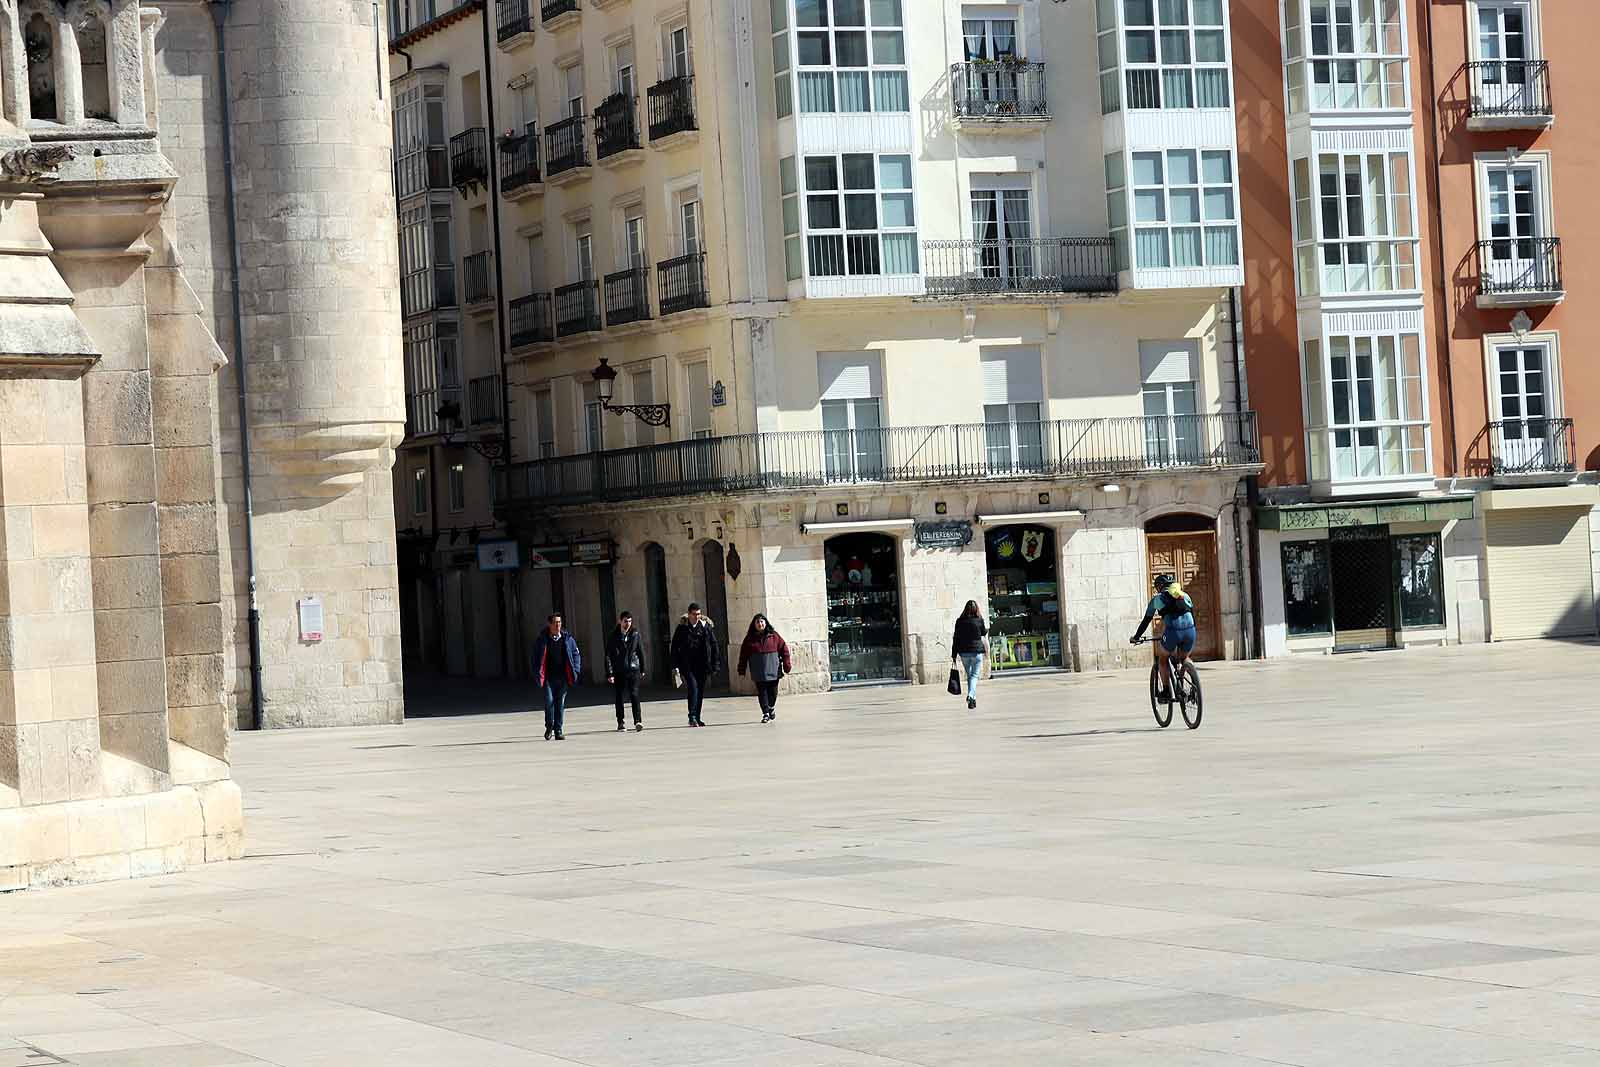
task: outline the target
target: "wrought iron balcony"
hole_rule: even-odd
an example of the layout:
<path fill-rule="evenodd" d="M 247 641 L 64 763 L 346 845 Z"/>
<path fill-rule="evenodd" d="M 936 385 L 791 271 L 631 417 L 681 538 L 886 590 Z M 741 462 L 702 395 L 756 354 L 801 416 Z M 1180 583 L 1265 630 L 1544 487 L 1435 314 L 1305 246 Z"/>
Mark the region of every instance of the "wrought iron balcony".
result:
<path fill-rule="evenodd" d="M 651 317 L 648 292 L 647 268 L 639 267 L 613 273 L 604 278 L 605 295 L 605 319 L 608 326 L 616 326 L 639 321 L 647 320 Z"/>
<path fill-rule="evenodd" d="M 577 13 L 579 9 L 579 0 L 543 0 L 541 7 L 541 20 L 545 23 L 550 23 L 564 15 L 571 13 Z"/>
<path fill-rule="evenodd" d="M 579 115 L 562 120 L 545 128 L 545 141 L 546 177 L 552 178 L 567 172 L 590 165 L 584 131 L 586 117 Z"/>
<path fill-rule="evenodd" d="M 553 341 L 555 337 L 552 312 L 552 295 L 548 293 L 535 293 L 511 301 L 509 307 L 510 344 L 514 347 Z"/>
<path fill-rule="evenodd" d="M 1488 60 L 1468 63 L 1466 69 L 1469 85 L 1470 107 L 1468 121 L 1469 129 L 1541 128 L 1550 125 L 1554 119 L 1548 60 Z"/>
<path fill-rule="evenodd" d="M 661 315 L 665 316 L 690 309 L 710 307 L 706 273 L 706 258 L 704 252 L 695 252 L 663 261 L 658 264 L 658 301 Z"/>
<path fill-rule="evenodd" d="M 698 129 L 694 98 L 694 80 L 692 76 L 682 75 L 659 82 L 647 90 L 650 141 L 660 140 L 675 134 Z"/>
<path fill-rule="evenodd" d="M 944 240 L 924 242 L 924 267 L 928 297 L 1014 296 L 1117 292 L 1118 284 L 1114 244 L 1110 238 L 1040 238 L 985 240 Z"/>
<path fill-rule="evenodd" d="M 499 147 L 500 175 L 501 192 L 509 195 L 541 181 L 539 166 L 538 135 L 531 130 L 502 140 Z"/>
<path fill-rule="evenodd" d="M 598 280 L 588 280 L 560 287 L 552 291 L 556 337 L 564 337 L 580 333 L 597 331 L 602 328 Z"/>
<path fill-rule="evenodd" d="M 1478 301 L 1479 306 L 1520 307 L 1560 303 L 1565 297 L 1560 238 L 1524 238 L 1500 238 L 1480 241 L 1477 248 L 1479 263 L 1479 292 Z"/>
<path fill-rule="evenodd" d="M 469 381 L 467 392 L 471 424 L 475 426 L 499 422 L 501 418 L 501 397 L 500 379 L 498 375 L 490 375 L 473 378 Z"/>
<path fill-rule="evenodd" d="M 464 191 L 472 187 L 485 184 L 488 177 L 488 135 L 485 128 L 476 127 L 453 136 L 450 143 L 450 162 L 453 187 Z"/>
<path fill-rule="evenodd" d="M 798 431 L 686 440 L 644 447 L 525 462 L 498 471 L 500 501 L 512 504 L 577 504 L 708 493 L 759 492 L 835 485 L 1111 477 L 1153 471 L 1256 466 L 1260 461 L 1255 414 L 1237 414 L 1064 420 L 1016 424 L 952 424 L 855 431 Z"/>
<path fill-rule="evenodd" d="M 504 42 L 521 34 L 532 32 L 533 24 L 530 8 L 531 0 L 496 0 L 497 36 L 499 42 Z"/>
<path fill-rule="evenodd" d="M 604 160 L 619 153 L 640 148 L 636 98 L 630 95 L 618 93 L 606 98 L 594 111 L 594 136 L 597 160 Z"/>
<path fill-rule="evenodd" d="M 465 257 L 463 264 L 465 302 L 470 305 L 494 300 L 491 253 L 486 251 L 471 254 Z"/>
<path fill-rule="evenodd" d="M 1045 65 L 1017 60 L 977 60 L 954 64 L 949 71 L 953 118 L 958 122 L 999 123 L 1014 121 L 1043 121 L 1050 117 L 1046 94 Z"/>
<path fill-rule="evenodd" d="M 1492 472 L 1496 476 L 1510 476 L 1569 473 L 1576 472 L 1576 455 L 1573 420 L 1569 418 L 1531 418 L 1492 422 L 1487 428 Z"/>

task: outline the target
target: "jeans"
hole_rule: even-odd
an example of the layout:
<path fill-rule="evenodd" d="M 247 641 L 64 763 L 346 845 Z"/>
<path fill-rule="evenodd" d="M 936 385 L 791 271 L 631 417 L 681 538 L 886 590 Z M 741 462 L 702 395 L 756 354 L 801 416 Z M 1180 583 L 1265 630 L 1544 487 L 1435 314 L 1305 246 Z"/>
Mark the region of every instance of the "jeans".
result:
<path fill-rule="evenodd" d="M 774 714 L 778 695 L 779 680 L 766 681 L 756 680 L 755 683 L 758 699 L 763 715 Z"/>
<path fill-rule="evenodd" d="M 691 720 L 699 720 L 704 697 L 704 692 L 708 676 L 704 674 L 698 674 L 692 671 L 683 671 L 682 674 L 686 691 L 688 714 Z"/>
<path fill-rule="evenodd" d="M 642 722 L 642 716 L 639 695 L 640 677 L 636 674 L 616 675 L 613 683 L 616 716 L 619 726 L 625 722 L 624 707 L 625 699 L 631 700 L 633 722 L 637 724 Z"/>
<path fill-rule="evenodd" d="M 547 682 L 543 687 L 543 693 L 545 713 L 545 729 L 561 732 L 563 728 L 565 708 L 569 692 L 569 686 L 563 682 Z"/>
<path fill-rule="evenodd" d="M 960 660 L 965 671 L 967 683 L 966 687 L 967 699 L 975 700 L 978 681 L 985 653 L 978 652 L 976 653 L 960 653 Z"/>

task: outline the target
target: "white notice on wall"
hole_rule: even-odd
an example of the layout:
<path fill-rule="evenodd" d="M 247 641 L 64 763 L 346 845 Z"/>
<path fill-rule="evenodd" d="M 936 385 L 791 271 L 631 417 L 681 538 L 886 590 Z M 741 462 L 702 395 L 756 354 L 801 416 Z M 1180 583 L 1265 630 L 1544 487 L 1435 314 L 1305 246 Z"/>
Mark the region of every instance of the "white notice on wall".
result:
<path fill-rule="evenodd" d="M 298 601 L 300 637 L 301 642 L 322 642 L 324 634 L 324 619 L 323 606 L 319 597 L 307 597 Z"/>

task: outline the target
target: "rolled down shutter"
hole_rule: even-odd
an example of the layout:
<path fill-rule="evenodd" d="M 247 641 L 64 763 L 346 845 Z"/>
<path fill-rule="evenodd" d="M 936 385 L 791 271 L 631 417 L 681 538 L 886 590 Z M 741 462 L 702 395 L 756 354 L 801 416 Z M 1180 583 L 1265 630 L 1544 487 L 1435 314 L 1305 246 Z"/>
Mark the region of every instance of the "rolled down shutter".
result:
<path fill-rule="evenodd" d="M 1181 341 L 1139 341 L 1142 382 L 1146 384 L 1164 384 L 1196 381 L 1196 369 L 1198 353 L 1198 343 L 1191 340 Z"/>
<path fill-rule="evenodd" d="M 984 405 L 1043 403 L 1042 367 L 1040 348 L 1029 346 L 1012 347 L 985 347 L 980 353 L 983 400 Z"/>
<path fill-rule="evenodd" d="M 879 398 L 883 396 L 881 352 L 818 353 L 818 371 L 820 399 L 825 401 Z"/>
<path fill-rule="evenodd" d="M 1487 513 L 1487 543 L 1491 632 L 1493 640 L 1589 635 L 1595 634 L 1594 591 L 1588 509 L 1544 508 Z"/>

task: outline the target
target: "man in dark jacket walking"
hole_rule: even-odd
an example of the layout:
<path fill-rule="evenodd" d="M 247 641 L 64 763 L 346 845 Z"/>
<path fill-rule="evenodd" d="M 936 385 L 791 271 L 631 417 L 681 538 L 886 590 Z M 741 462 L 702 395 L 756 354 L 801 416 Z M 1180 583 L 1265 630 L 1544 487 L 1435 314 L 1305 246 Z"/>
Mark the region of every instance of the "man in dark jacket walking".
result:
<path fill-rule="evenodd" d="M 564 740 L 563 728 L 565 707 L 570 687 L 575 685 L 582 666 L 581 655 L 574 637 L 563 630 L 563 617 L 558 613 L 548 616 L 547 625 L 535 642 L 532 657 L 533 674 L 542 691 L 545 713 L 545 740 Z"/>
<path fill-rule="evenodd" d="M 644 655 L 640 636 L 634 625 L 631 613 L 624 611 L 619 617 L 618 624 L 607 645 L 606 656 L 608 680 L 613 686 L 618 731 L 625 731 L 624 698 L 631 699 L 633 723 L 636 732 L 643 730 L 639 690 L 640 682 L 645 670 Z"/>
<path fill-rule="evenodd" d="M 718 638 L 712 622 L 702 614 L 700 604 L 691 603 L 675 631 L 671 646 L 672 663 L 681 675 L 686 692 L 689 724 L 693 727 L 705 726 L 700 716 L 706 683 L 709 677 L 716 672 L 722 661 Z"/>

